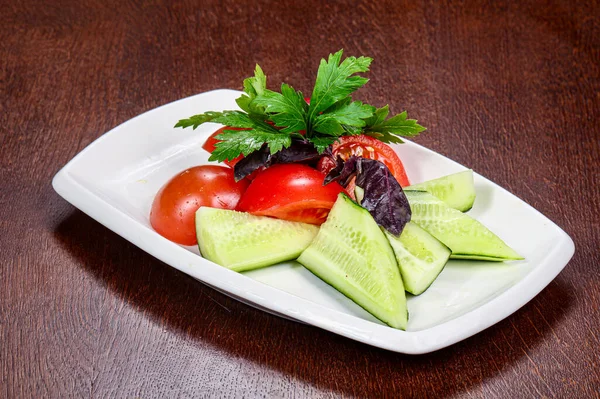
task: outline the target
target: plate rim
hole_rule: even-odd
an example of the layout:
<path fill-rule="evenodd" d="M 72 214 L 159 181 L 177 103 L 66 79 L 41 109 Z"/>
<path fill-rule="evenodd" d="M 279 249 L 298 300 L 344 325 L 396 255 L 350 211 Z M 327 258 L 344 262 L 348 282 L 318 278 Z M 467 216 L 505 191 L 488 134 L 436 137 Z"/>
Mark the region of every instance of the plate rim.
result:
<path fill-rule="evenodd" d="M 225 92 L 241 93 L 231 89 L 218 89 L 197 94 L 168 103 L 142 113 L 114 127 L 89 144 L 60 169 L 52 181 L 53 188 L 64 199 L 101 224 L 159 260 L 209 286 L 214 288 L 251 306 L 248 301 L 282 316 L 315 326 L 363 343 L 395 352 L 415 355 L 428 353 L 447 347 L 472 336 L 501 321 L 521 308 L 543 290 L 566 266 L 574 254 L 575 248 L 573 240 L 565 231 L 539 211 L 512 193 L 483 176 L 478 176 L 516 199 L 526 207 L 549 222 L 549 228 L 554 228 L 560 238 L 555 245 L 529 273 L 515 284 L 487 302 L 443 323 L 418 331 L 402 331 L 353 316 L 310 301 L 217 265 L 168 240 L 106 201 L 81 184 L 69 174 L 70 168 L 99 142 L 106 139 L 136 120 L 165 107 L 174 107 L 177 103 L 201 97 L 208 97 Z M 441 154 L 415 143 L 409 142 L 414 146 L 466 168 Z M 291 296 L 302 307 L 294 308 L 284 306 Z"/>

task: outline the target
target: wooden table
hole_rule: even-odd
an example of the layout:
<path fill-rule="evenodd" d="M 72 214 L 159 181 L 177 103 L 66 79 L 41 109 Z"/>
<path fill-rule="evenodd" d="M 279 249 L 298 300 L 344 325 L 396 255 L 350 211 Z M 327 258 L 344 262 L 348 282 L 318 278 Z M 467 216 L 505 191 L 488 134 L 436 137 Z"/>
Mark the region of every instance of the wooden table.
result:
<path fill-rule="evenodd" d="M 0 397 L 381 397 L 598 397 L 600 388 L 600 242 L 600 128 L 600 5 L 596 2 L 526 2 L 494 1 L 459 5 L 451 2 L 348 1 L 279 3 L 235 1 L 73 1 L 45 2 L 4 0 L 0 6 L 2 21 L 0 28 L 0 228 Z M 416 141 L 471 168 L 512 191 L 564 228 L 576 243 L 576 254 L 563 272 L 533 300 L 510 317 L 483 332 L 449 348 L 424 356 L 407 356 L 376 349 L 312 327 L 274 317 L 227 298 L 153 258 L 64 202 L 51 188 L 51 177 L 73 156 L 106 131 L 144 111 L 186 96 L 217 88 L 238 88 L 257 62 L 267 71 L 272 85 L 283 80 L 308 93 L 311 89 L 318 59 L 342 47 L 350 54 L 374 56 L 370 82 L 359 94 L 366 101 L 380 106 L 390 101 L 395 112 L 405 109 L 430 129 Z"/>

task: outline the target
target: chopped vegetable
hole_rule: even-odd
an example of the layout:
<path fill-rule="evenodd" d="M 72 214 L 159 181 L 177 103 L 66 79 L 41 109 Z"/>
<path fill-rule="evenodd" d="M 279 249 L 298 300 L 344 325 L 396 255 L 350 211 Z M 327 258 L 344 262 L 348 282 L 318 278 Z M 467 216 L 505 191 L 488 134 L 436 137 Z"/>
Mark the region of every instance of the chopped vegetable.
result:
<path fill-rule="evenodd" d="M 236 271 L 247 271 L 271 265 L 288 260 L 296 259 L 300 254 L 310 243 L 317 233 L 318 227 L 309 224 L 286 221 L 262 216 L 254 216 L 247 213 L 205 207 L 201 207 L 196 213 L 196 230 L 200 252 L 202 256 L 220 265 Z"/>
<path fill-rule="evenodd" d="M 523 258 L 481 223 L 468 215 L 450 207 L 441 200 L 427 192 L 421 191 L 406 191 L 406 195 L 409 201 L 412 211 L 412 217 L 413 221 L 448 247 L 452 252 L 451 258 L 457 257 L 463 259 L 480 259 L 501 261 L 506 260 L 519 260 Z"/>
<path fill-rule="evenodd" d="M 460 211 L 465 212 L 471 209 L 474 203 L 476 195 L 472 170 L 465 171 L 456 173 L 406 187 L 405 190 L 410 191 L 426 191 L 432 194 L 444 202 L 451 207 Z"/>
<path fill-rule="evenodd" d="M 236 210 L 252 213 L 253 215 L 269 216 L 287 220 L 309 223 L 318 225 L 324 222 L 339 193 L 345 191 L 337 182 L 324 186 L 323 183 L 324 175 L 318 171 L 308 166 L 300 164 L 277 164 L 268 168 L 257 175 L 241 198 Z"/>
<path fill-rule="evenodd" d="M 418 295 L 424 292 L 433 282 L 441 272 L 449 259 L 451 252 L 447 247 L 430 234 L 421 228 L 414 222 L 409 222 L 405 227 L 401 235 L 397 237 L 385 232 L 395 254 L 406 291 L 414 295 Z"/>
<path fill-rule="evenodd" d="M 332 286 L 376 317 L 394 328 L 406 329 L 408 314 L 403 283 L 392 249 L 388 241 L 369 213 L 344 194 L 340 194 L 326 221 L 311 244 L 299 257 L 298 261 L 314 274 Z"/>
<path fill-rule="evenodd" d="M 156 195 L 152 205 L 150 216 L 150 222 L 155 231 L 170 240 L 183 245 L 196 245 L 196 235 L 194 223 L 194 215 L 199 206 L 207 206 L 225 209 L 234 209 L 239 201 L 242 194 L 248 186 L 248 180 L 235 182 L 232 168 L 214 165 L 203 165 L 188 169 L 180 173 L 167 182 Z"/>

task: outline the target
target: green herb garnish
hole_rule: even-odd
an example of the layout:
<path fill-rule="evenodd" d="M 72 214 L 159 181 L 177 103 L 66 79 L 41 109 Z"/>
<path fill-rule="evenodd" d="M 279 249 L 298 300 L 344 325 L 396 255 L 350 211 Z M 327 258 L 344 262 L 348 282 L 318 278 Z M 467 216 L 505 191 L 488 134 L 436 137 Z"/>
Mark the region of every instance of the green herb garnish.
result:
<path fill-rule="evenodd" d="M 244 80 L 244 94 L 235 101 L 243 111 L 206 112 L 179 121 L 174 127 L 191 128 L 195 129 L 204 122 L 216 122 L 227 126 L 247 129 L 239 131 L 227 130 L 214 138 L 219 140 L 209 160 L 214 161 L 232 160 L 240 155 L 247 155 L 259 149 L 266 143 L 271 154 L 291 145 L 293 137 L 304 138 L 313 144 L 320 154 L 341 136 L 348 135 L 367 134 L 387 143 L 402 143 L 401 137 L 415 136 L 426 129 L 412 119 L 407 119 L 406 111 L 387 119 L 390 110 L 387 105 L 379 109 L 351 98 L 351 94 L 367 83 L 368 79 L 356 74 L 367 72 L 372 61 L 369 57 L 348 57 L 342 61 L 343 49 L 334 54 L 330 54 L 327 60 L 321 59 L 309 106 L 305 101 L 303 94 L 285 83 L 281 85 L 280 93 L 266 88 L 266 75 L 257 64 L 254 76 Z M 300 135 L 299 131 L 305 131 L 304 136 Z"/>

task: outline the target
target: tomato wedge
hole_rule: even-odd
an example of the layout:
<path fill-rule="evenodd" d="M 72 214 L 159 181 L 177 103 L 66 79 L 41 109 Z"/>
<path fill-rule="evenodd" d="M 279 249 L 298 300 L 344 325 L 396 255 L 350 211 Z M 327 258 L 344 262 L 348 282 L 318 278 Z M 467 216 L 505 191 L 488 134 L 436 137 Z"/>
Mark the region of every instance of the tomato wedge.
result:
<path fill-rule="evenodd" d="M 357 135 L 353 136 L 341 136 L 338 141 L 332 145 L 333 158 L 336 159 L 338 155 L 345 160 L 354 155 L 361 157 L 380 161 L 385 164 L 402 187 L 408 187 L 410 183 L 403 165 L 400 159 L 394 150 L 388 145 L 370 136 L 364 135 Z M 335 167 L 335 161 L 329 157 L 322 157 L 318 165 L 318 170 L 326 174 Z M 352 192 L 350 185 L 347 191 Z"/>
<path fill-rule="evenodd" d="M 308 166 L 300 164 L 276 164 L 259 173 L 242 196 L 236 210 L 263 216 L 269 216 L 281 219 L 319 225 L 324 222 L 339 193 L 345 190 L 336 182 L 323 186 L 324 174 Z"/>
<path fill-rule="evenodd" d="M 157 194 L 153 202 L 150 215 L 150 222 L 155 231 L 170 240 L 183 245 L 196 245 L 195 213 L 200 206 L 206 206 L 224 209 L 234 209 L 249 183 L 244 179 L 236 183 L 234 179 L 233 170 L 227 167 L 214 165 L 201 165 L 185 170 L 174 177 L 163 186 Z"/>
<path fill-rule="evenodd" d="M 202 147 L 205 150 L 210 153 L 211 153 L 215 150 L 216 144 L 221 141 L 214 137 L 222 133 L 226 130 L 240 131 L 241 130 L 246 130 L 248 129 L 224 126 L 212 134 L 205 142 Z M 237 162 L 238 162 L 244 157 L 241 155 L 232 160 L 225 160 L 224 163 L 230 167 L 233 168 Z"/>

